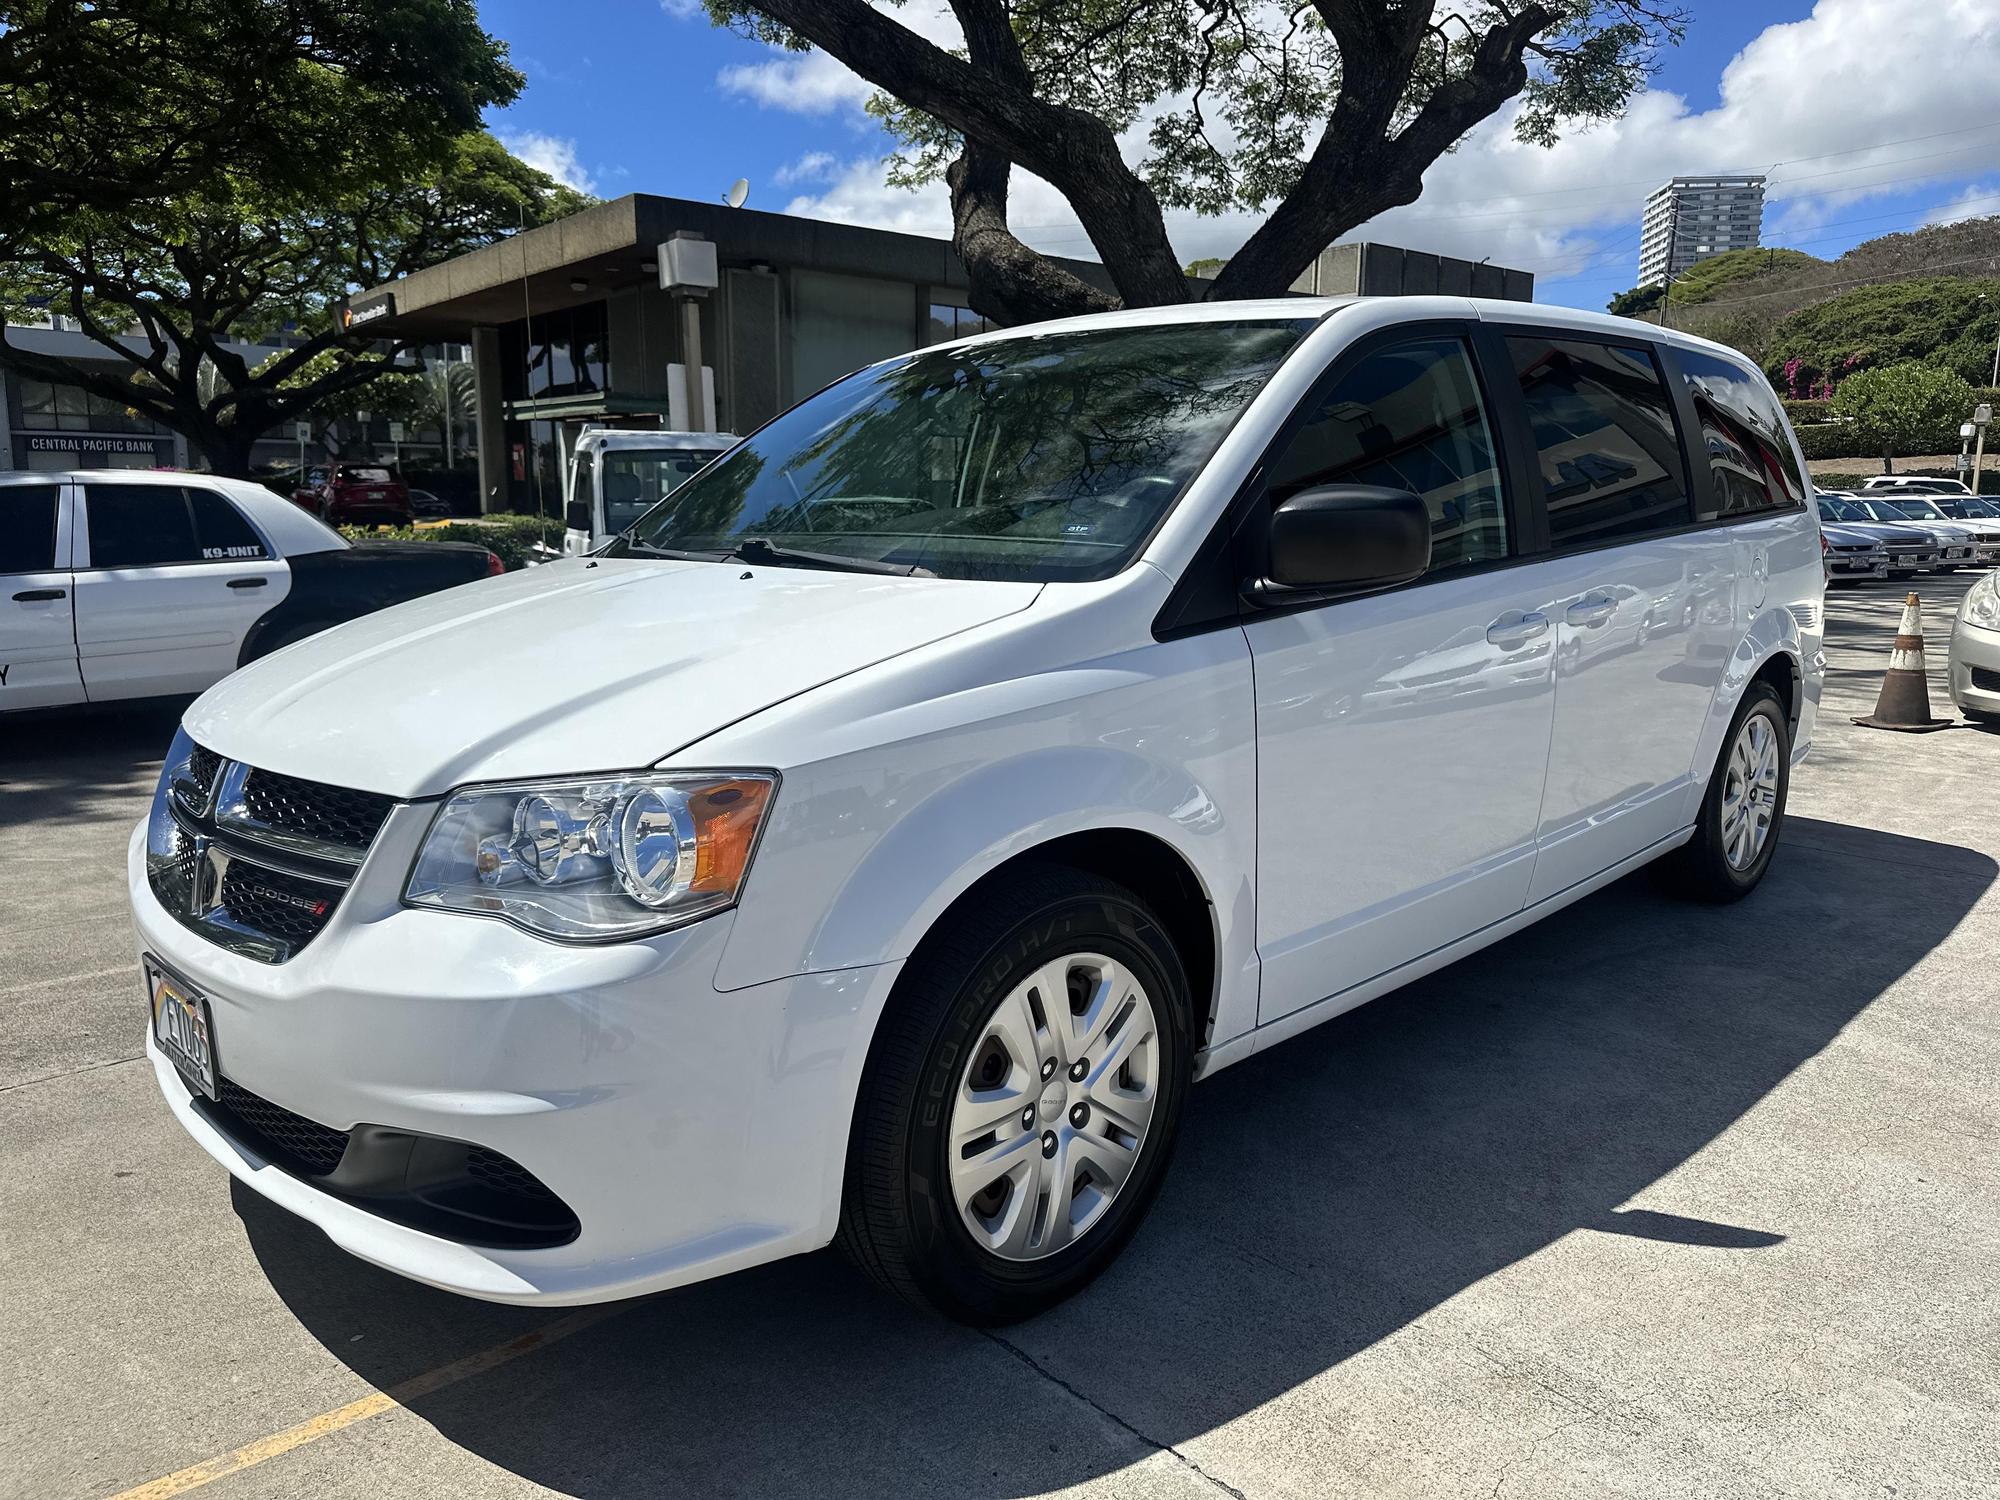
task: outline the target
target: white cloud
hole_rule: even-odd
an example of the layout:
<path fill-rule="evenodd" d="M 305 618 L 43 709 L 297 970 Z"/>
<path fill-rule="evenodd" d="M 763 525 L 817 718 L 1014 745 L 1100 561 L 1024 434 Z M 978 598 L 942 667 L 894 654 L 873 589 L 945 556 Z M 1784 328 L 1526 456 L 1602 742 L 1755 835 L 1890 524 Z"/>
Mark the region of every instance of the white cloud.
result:
<path fill-rule="evenodd" d="M 535 131 L 502 131 L 496 132 L 496 137 L 506 149 L 529 165 L 582 192 L 595 194 L 597 188 L 596 178 L 579 163 L 576 142 L 572 139 Z"/>
<path fill-rule="evenodd" d="M 677 20 L 691 20 L 705 17 L 706 13 L 702 0 L 660 0 L 660 9 L 670 17 Z"/>
<path fill-rule="evenodd" d="M 1994 116 L 1988 82 L 2000 68 L 2000 9 L 1983 0 L 1820 0 L 1804 20 L 1769 26 L 1728 63 L 1716 108 L 1696 112 L 1672 92 L 1644 91 L 1622 118 L 1570 133 L 1551 150 L 1521 144 L 1512 137 L 1512 111 L 1491 120 L 1431 168 L 1419 203 L 1383 214 L 1351 235 L 1531 269 L 1543 283 L 1576 276 L 1613 291 L 1635 280 L 1639 218 L 1646 194 L 1676 172 L 1768 172 L 1766 241 L 1832 252 L 1849 237 L 1891 232 L 1923 216 L 1880 211 L 1881 198 L 1990 172 L 2000 148 L 2000 131 L 1965 128 Z M 939 186 L 913 194 L 886 186 L 878 158 L 851 160 L 822 193 L 794 198 L 789 212 L 933 234 L 949 232 L 948 208 Z M 775 108 L 816 115 L 857 110 L 871 87 L 816 51 L 726 71 L 722 87 Z M 1087 258 L 1092 252 L 1068 207 L 1045 185 L 1017 175 L 1011 215 L 1018 233 L 1039 248 Z M 1182 260 L 1230 253 L 1256 225 L 1258 215 L 1211 217 L 1169 212 L 1169 230 Z M 949 46 L 949 15 L 933 3 L 895 12 Z M 1144 123 L 1124 140 L 1128 158 L 1137 160 L 1144 147 Z M 1871 199 L 1882 223 L 1868 223 Z"/>
<path fill-rule="evenodd" d="M 797 160 L 778 169 L 774 176 L 777 183 L 782 186 L 813 182 L 831 182 L 843 175 L 842 164 L 833 153 L 826 151 L 811 151 Z"/>
<path fill-rule="evenodd" d="M 1932 211 L 1924 221 L 1926 225 L 1944 225 L 2000 214 L 2000 183 L 1989 181 L 1970 184 L 1948 203 Z"/>

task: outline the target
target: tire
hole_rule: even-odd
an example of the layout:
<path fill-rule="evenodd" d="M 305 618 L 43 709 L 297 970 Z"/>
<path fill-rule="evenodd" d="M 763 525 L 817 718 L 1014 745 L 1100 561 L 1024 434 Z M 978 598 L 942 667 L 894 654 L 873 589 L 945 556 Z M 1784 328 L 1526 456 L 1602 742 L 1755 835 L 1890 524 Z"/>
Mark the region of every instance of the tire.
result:
<path fill-rule="evenodd" d="M 1111 880 L 1060 866 L 1032 865 L 1012 871 L 928 935 L 899 980 L 876 1034 L 858 1094 L 845 1180 L 839 1242 L 854 1263 L 884 1287 L 929 1310 L 974 1326 L 999 1326 L 1037 1314 L 1079 1291 L 1110 1264 L 1142 1222 L 1168 1166 L 1192 1070 L 1188 979 L 1162 923 L 1137 895 Z M 1037 999 L 1059 976 L 1066 992 L 1056 1009 L 1038 1010 Z M 1118 1154 L 1128 1136 L 1137 1149 Z"/>
<path fill-rule="evenodd" d="M 1782 830 L 1788 792 L 1791 749 L 1788 711 L 1776 691 L 1767 682 L 1755 681 L 1747 689 L 1726 735 L 1701 805 L 1693 838 L 1662 865 L 1671 887 L 1691 898 L 1723 903 L 1739 900 L 1755 888 L 1767 872 Z M 1747 833 L 1731 815 L 1743 778 L 1744 759 L 1738 759 L 1742 750 L 1753 772 L 1775 758 L 1774 776 L 1756 789 L 1769 811 L 1761 844 L 1755 840 L 1756 820 L 1753 812 Z M 1768 744 L 1768 758 L 1760 747 Z"/>
<path fill-rule="evenodd" d="M 285 647 L 325 631 L 340 622 L 329 620 L 310 620 L 288 625 L 275 631 L 268 637 L 258 641 L 253 652 L 244 658 L 243 664 L 268 656 Z"/>
<path fill-rule="evenodd" d="M 2000 727 L 2000 713 L 1970 708 L 1962 708 L 1961 711 L 1968 720 L 1986 727 Z"/>

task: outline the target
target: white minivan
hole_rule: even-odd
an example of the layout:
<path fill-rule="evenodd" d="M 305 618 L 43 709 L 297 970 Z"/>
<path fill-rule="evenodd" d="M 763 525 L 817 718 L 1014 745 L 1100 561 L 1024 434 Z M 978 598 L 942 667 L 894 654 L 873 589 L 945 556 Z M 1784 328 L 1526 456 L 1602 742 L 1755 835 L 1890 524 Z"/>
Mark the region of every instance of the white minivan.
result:
<path fill-rule="evenodd" d="M 840 1241 L 883 1284 L 956 1318 L 987 1324 L 1027 1316 L 1085 1285 L 1136 1231 L 1166 1172 L 1191 1082 L 1491 943 L 1655 859 L 1702 898 L 1740 898 L 1767 872 L 1823 683 L 1821 550 L 1796 445 L 1766 380 L 1731 350 L 1647 325 L 1524 303 L 1399 298 L 1247 302 L 1112 313 L 937 345 L 860 370 L 752 434 L 598 552 L 408 603 L 290 647 L 215 686 L 188 711 L 128 860 L 157 1080 L 181 1125 L 233 1175 L 371 1263 L 497 1302 L 588 1303 L 670 1287 Z"/>

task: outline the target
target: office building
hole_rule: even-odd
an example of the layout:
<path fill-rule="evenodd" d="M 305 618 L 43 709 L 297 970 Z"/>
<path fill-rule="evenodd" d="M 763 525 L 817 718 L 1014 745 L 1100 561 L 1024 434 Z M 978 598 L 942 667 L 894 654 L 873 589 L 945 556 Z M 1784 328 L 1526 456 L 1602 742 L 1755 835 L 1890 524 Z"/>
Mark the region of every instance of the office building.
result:
<path fill-rule="evenodd" d="M 1660 285 L 1678 277 L 1700 261 L 1730 251 L 1756 247 L 1760 244 L 1765 178 L 1760 175 L 1716 176 L 1676 176 L 1648 197 L 1642 224 L 1638 286 Z"/>

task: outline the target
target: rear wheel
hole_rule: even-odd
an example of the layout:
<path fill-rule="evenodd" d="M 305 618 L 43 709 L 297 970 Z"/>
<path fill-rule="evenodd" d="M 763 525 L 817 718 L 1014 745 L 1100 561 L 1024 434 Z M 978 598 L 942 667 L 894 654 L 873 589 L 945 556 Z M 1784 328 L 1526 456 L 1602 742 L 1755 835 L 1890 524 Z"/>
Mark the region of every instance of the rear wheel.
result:
<path fill-rule="evenodd" d="M 972 1324 L 1002 1324 L 1036 1314 L 1081 1289 L 1114 1259 L 1143 1218 L 1164 1175 L 1191 1074 L 1187 983 L 1175 949 L 1157 918 L 1137 895 L 1109 880 L 1060 867 L 1035 867 L 1013 876 L 929 937 L 899 982 L 874 1044 L 857 1103 L 840 1235 L 848 1254 L 880 1283 L 926 1308 Z"/>
<path fill-rule="evenodd" d="M 1791 744 L 1788 712 L 1775 689 L 1759 680 L 1748 687 L 1730 728 L 1701 806 L 1693 838 L 1664 865 L 1671 882 L 1687 895 L 1721 903 L 1745 897 L 1761 881 L 1774 854 L 1783 821 L 1788 788 Z"/>

